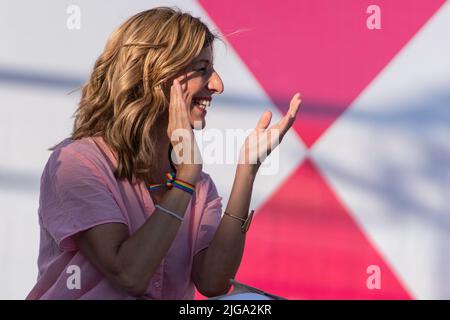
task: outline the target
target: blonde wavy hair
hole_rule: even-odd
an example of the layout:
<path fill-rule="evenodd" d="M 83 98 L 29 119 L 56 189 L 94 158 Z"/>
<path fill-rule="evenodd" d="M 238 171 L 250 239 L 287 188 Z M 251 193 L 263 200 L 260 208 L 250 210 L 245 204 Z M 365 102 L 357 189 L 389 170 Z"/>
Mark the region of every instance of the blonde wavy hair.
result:
<path fill-rule="evenodd" d="M 97 135 L 102 136 L 106 143 L 114 150 L 118 157 L 118 165 L 114 173 L 117 179 L 128 179 L 131 184 L 133 176 L 144 181 L 152 179 L 151 172 L 161 155 L 166 156 L 167 151 L 156 150 L 156 143 L 159 127 L 167 125 L 169 100 L 167 86 L 170 80 L 186 69 L 204 48 L 212 45 L 217 36 L 211 32 L 207 26 L 197 18 L 182 12 L 178 8 L 158 7 L 134 15 L 119 27 L 110 37 L 103 52 L 96 61 L 90 79 L 82 88 L 82 96 L 78 107 L 74 114 L 75 120 L 72 134 L 70 138 L 74 140 Z"/>

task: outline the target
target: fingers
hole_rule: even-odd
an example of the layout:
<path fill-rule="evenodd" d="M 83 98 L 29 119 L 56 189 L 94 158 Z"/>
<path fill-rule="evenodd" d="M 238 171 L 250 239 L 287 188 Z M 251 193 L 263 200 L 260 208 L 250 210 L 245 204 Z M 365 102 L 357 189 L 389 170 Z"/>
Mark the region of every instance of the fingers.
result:
<path fill-rule="evenodd" d="M 173 84 L 175 92 L 175 102 L 177 106 L 178 111 L 180 111 L 182 104 L 182 95 L 179 81 L 175 79 L 173 82 Z"/>
<path fill-rule="evenodd" d="M 187 124 L 189 121 L 188 117 L 190 110 L 189 106 L 190 102 L 186 101 L 186 97 L 187 93 L 184 93 L 183 90 L 182 86 L 179 80 L 174 80 L 175 89 L 177 94 L 177 103 L 179 107 L 178 111 L 179 111 L 184 123 Z M 186 88 L 186 84 L 185 87 L 183 88 Z"/>
<path fill-rule="evenodd" d="M 189 107 L 191 103 L 192 98 L 190 96 L 188 91 L 188 87 L 187 74 L 183 75 L 185 76 L 181 76 L 174 80 L 175 82 L 175 80 L 179 83 L 181 90 L 181 96 L 183 97 L 187 107 Z"/>
<path fill-rule="evenodd" d="M 281 119 L 281 120 L 269 128 L 269 130 L 275 130 L 279 131 L 279 134 L 281 138 L 282 139 L 286 133 L 290 128 L 294 122 L 296 118 L 301 102 L 301 97 L 300 93 L 296 93 L 291 100 L 288 111 L 287 112 Z"/>
<path fill-rule="evenodd" d="M 183 90 L 180 82 L 178 79 L 174 79 L 171 88 L 171 98 L 169 110 L 169 126 L 175 128 L 187 128 L 185 129 L 191 128 L 189 117 L 190 110 L 186 101 L 184 97 Z"/>
<path fill-rule="evenodd" d="M 190 97 L 187 90 L 188 88 L 187 74 L 185 74 L 183 80 L 180 82 L 182 91 L 183 93 L 183 97 L 184 97 L 186 102 L 189 102 L 188 107 L 190 104 Z"/>
<path fill-rule="evenodd" d="M 179 106 L 187 105 L 187 103 L 186 99 L 188 94 L 187 95 L 186 88 L 186 84 L 181 84 L 179 80 L 175 79 L 173 82 L 174 90 L 175 88 L 176 98 L 177 102 L 181 105 Z"/>
<path fill-rule="evenodd" d="M 256 129 L 263 130 L 267 128 L 271 122 L 272 114 L 270 111 L 265 111 L 260 118 L 257 124 Z"/>
<path fill-rule="evenodd" d="M 292 125 L 296 118 L 301 102 L 301 97 L 300 93 L 296 93 L 291 100 L 288 111 L 287 112 L 284 117 L 280 120 L 279 125 L 279 127 L 282 132 L 286 132 Z"/>
<path fill-rule="evenodd" d="M 179 81 L 175 79 L 171 87 L 171 105 L 173 105 L 174 109 L 179 112 L 181 108 L 182 100 L 180 92 L 180 85 Z"/>
<path fill-rule="evenodd" d="M 301 95 L 300 93 L 296 93 L 291 100 L 290 105 L 288 112 L 288 113 L 291 118 L 295 118 L 299 109 L 299 108 L 301 101 Z"/>
<path fill-rule="evenodd" d="M 171 89 L 171 102 L 173 114 L 171 117 L 174 121 L 168 125 L 171 129 L 171 135 L 175 137 L 171 140 L 175 150 L 182 151 L 179 154 L 180 163 L 185 164 L 196 164 L 201 163 L 201 157 L 198 146 L 197 146 L 190 122 L 189 111 L 190 113 L 190 102 L 186 102 L 188 95 L 186 83 L 181 84 L 180 79 L 174 79 Z"/>

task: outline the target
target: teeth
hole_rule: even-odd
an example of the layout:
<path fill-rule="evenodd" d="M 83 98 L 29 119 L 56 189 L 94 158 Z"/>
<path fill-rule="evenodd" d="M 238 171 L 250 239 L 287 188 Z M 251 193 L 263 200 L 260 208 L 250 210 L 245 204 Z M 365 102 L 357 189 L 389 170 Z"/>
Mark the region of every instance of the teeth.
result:
<path fill-rule="evenodd" d="M 210 107 L 211 103 L 211 101 L 210 100 L 206 100 L 200 99 L 202 100 L 193 100 L 193 103 L 196 104 L 200 105 L 203 108 Z"/>

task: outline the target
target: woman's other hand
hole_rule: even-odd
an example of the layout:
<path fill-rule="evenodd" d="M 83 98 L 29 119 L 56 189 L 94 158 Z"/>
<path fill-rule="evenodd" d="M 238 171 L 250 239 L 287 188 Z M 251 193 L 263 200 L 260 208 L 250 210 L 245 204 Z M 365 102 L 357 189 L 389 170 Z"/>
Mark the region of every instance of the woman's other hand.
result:
<path fill-rule="evenodd" d="M 283 138 L 294 122 L 301 102 L 300 93 L 296 93 L 291 100 L 289 108 L 286 114 L 275 124 L 269 127 L 272 117 L 272 113 L 269 111 L 264 112 L 255 128 L 246 139 L 241 149 L 239 159 L 239 164 L 246 166 L 251 166 L 252 172 L 256 173 L 261 164 L 270 153 L 276 148 Z"/>

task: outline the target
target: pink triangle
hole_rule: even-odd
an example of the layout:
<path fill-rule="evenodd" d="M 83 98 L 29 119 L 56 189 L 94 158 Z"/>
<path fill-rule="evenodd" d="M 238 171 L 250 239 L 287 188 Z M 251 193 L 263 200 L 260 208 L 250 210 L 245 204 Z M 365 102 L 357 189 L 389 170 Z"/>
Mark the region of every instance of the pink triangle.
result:
<path fill-rule="evenodd" d="M 236 279 L 271 293 L 292 299 L 409 299 L 410 296 L 381 255 L 341 204 L 332 191 L 323 180 L 311 161 L 306 160 L 267 203 L 260 208 L 248 233 L 244 257 Z M 373 271 L 367 273 L 367 268 L 374 265 L 380 267 L 380 289 L 369 289 L 367 282 Z"/>
<path fill-rule="evenodd" d="M 446 1 L 442 0 L 379 0 L 375 3 L 381 8 L 381 30 L 369 30 L 366 25 L 366 20 L 371 15 L 366 13 L 367 8 L 375 2 L 370 0 L 349 1 L 345 0 L 284 1 L 236 0 L 199 0 L 201 4 L 212 18 L 224 35 L 236 33 L 226 37 L 250 70 L 280 110 L 284 112 L 292 95 L 299 90 L 303 95 L 303 104 L 295 128 L 307 146 L 311 146 L 349 105 L 438 9 Z"/>

